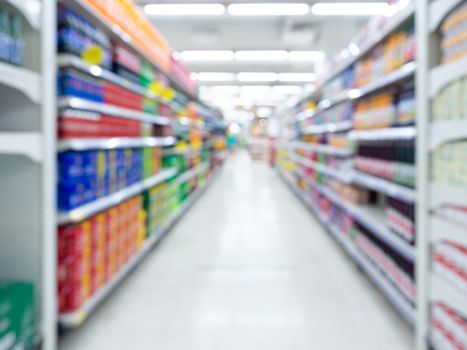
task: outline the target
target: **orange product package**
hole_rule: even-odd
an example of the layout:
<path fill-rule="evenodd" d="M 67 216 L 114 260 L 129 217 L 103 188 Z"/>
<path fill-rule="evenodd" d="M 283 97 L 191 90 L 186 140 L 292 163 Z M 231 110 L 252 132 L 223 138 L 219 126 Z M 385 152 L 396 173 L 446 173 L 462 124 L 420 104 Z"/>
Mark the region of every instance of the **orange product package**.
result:
<path fill-rule="evenodd" d="M 117 251 L 116 253 L 117 246 L 118 224 L 118 211 L 116 208 L 112 208 L 106 213 L 107 221 L 107 228 L 106 232 L 107 234 L 106 241 L 107 245 L 106 250 L 106 261 L 107 281 L 116 273 L 117 269 Z"/>
<path fill-rule="evenodd" d="M 99 214 L 91 219 L 92 233 L 92 247 L 91 270 L 91 289 L 93 294 L 98 290 L 105 284 L 106 274 L 106 267 L 105 263 L 106 253 L 106 218 L 105 214 Z"/>

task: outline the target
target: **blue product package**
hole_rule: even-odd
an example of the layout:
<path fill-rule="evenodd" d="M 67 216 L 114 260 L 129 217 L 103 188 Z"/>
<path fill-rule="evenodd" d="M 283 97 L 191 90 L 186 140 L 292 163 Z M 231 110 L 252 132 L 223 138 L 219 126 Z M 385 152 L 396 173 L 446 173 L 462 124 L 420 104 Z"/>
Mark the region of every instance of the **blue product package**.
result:
<path fill-rule="evenodd" d="M 109 174 L 108 177 L 108 192 L 109 194 L 117 191 L 117 167 L 116 150 L 111 150 L 107 151 L 107 161 Z"/>
<path fill-rule="evenodd" d="M 109 175 L 108 154 L 106 151 L 102 150 L 96 152 L 96 178 L 97 184 L 96 190 L 96 194 L 97 198 L 105 196 L 109 194 Z"/>
<path fill-rule="evenodd" d="M 116 152 L 116 164 L 117 186 L 117 190 L 120 190 L 126 187 L 126 170 L 125 166 L 126 164 L 125 149 L 117 149 Z"/>
<path fill-rule="evenodd" d="M 71 210 L 82 205 L 87 203 L 86 200 L 87 197 L 89 202 L 89 189 L 90 185 L 88 180 L 77 181 L 58 184 L 58 205 L 60 210 Z"/>
<path fill-rule="evenodd" d="M 97 169 L 96 168 L 97 164 L 96 153 L 95 151 L 87 151 L 81 152 L 69 151 L 71 152 L 60 153 L 58 156 L 58 179 L 59 183 L 62 183 L 79 180 L 80 179 L 94 177 L 96 173 Z"/>

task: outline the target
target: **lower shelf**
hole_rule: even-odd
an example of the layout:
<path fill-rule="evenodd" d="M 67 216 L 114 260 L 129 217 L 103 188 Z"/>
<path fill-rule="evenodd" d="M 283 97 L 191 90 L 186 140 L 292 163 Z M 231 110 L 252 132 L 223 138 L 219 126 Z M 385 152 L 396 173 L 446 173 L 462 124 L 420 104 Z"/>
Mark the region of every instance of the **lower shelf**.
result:
<path fill-rule="evenodd" d="M 300 191 L 291 180 L 288 174 L 285 173 L 281 170 L 279 170 L 279 174 L 284 181 L 293 192 L 318 219 L 332 236 L 339 243 L 352 259 L 365 273 L 369 278 L 379 289 L 382 293 L 404 318 L 409 324 L 413 325 L 415 321 L 415 311 L 413 307 L 385 277 L 379 272 L 377 267 L 372 264 L 359 250 L 355 244 L 348 240 L 346 240 L 338 229 L 324 217 Z"/>
<path fill-rule="evenodd" d="M 143 247 L 106 285 L 97 292 L 78 310 L 68 313 L 63 313 L 58 316 L 59 325 L 64 329 L 75 329 L 81 326 L 92 313 L 118 286 L 150 252 L 157 244 L 170 230 L 205 191 L 217 176 L 215 171 L 206 183 L 193 192 L 191 196 L 185 201 L 177 212 L 169 221 L 165 228 L 155 231 L 150 238 L 148 238 Z"/>

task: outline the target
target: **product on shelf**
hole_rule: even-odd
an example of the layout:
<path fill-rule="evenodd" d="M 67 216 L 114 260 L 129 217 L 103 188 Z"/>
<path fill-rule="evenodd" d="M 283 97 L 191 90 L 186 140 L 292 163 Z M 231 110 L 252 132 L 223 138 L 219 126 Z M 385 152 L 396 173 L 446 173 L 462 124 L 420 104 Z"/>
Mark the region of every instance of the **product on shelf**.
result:
<path fill-rule="evenodd" d="M 23 60 L 25 43 L 23 35 L 22 19 L 15 13 L 6 8 L 4 5 L 0 4 L 0 60 L 9 63 L 17 65 L 23 65 Z"/>
<path fill-rule="evenodd" d="M 337 194 L 344 199 L 349 202 L 356 205 L 363 205 L 368 203 L 370 198 L 368 189 L 363 188 L 358 186 L 344 184 L 340 182 L 328 179 L 326 181 L 326 186 L 330 188 Z"/>
<path fill-rule="evenodd" d="M 98 113 L 80 111 L 76 110 L 68 109 L 60 112 L 58 119 L 58 136 L 60 139 L 75 138 L 98 138 L 121 137 L 138 137 L 142 136 L 142 123 L 138 121 L 127 119 L 102 115 Z"/>
<path fill-rule="evenodd" d="M 333 79 L 323 87 L 323 94 L 324 98 L 332 98 L 354 87 L 355 86 L 354 75 L 355 74 L 353 65 L 345 70 L 335 78 Z"/>
<path fill-rule="evenodd" d="M 375 142 L 362 142 L 358 145 L 357 152 L 354 162 L 355 169 L 376 176 L 410 187 L 415 187 L 415 145 L 413 141 L 381 141 Z"/>
<path fill-rule="evenodd" d="M 441 26 L 441 32 L 442 38 L 441 42 L 442 58 L 442 63 L 448 63 L 462 58 L 467 56 L 467 28 L 465 24 L 467 20 L 467 2 L 462 2 L 457 8 L 453 10 L 443 22 Z"/>
<path fill-rule="evenodd" d="M 461 295 L 467 295 L 467 247 L 459 243 L 447 241 L 443 241 L 434 245 L 432 254 L 433 264 L 433 274 L 441 276 L 443 282 L 448 284 L 461 293 Z M 453 305 L 454 308 L 457 305 Z"/>
<path fill-rule="evenodd" d="M 396 107 L 393 93 L 388 92 L 373 97 L 367 100 L 358 101 L 355 105 L 355 111 L 353 117 L 354 128 L 359 129 L 386 128 L 396 123 L 397 117 Z"/>
<path fill-rule="evenodd" d="M 104 102 L 104 97 L 103 84 L 100 80 L 93 78 L 88 75 L 79 72 L 73 69 L 67 69 L 59 72 L 59 76 L 58 91 L 59 95 L 64 96 L 76 97 L 81 98 L 95 102 Z"/>
<path fill-rule="evenodd" d="M 140 57 L 122 45 L 116 43 L 113 48 L 113 71 L 117 74 L 136 84 L 140 84 L 140 79 L 139 75 L 142 68 L 141 59 Z"/>
<path fill-rule="evenodd" d="M 461 315 L 443 303 L 437 302 L 432 305 L 432 316 L 430 337 L 431 345 L 437 350 L 449 350 L 456 349 L 463 350 L 466 348 L 467 340 L 467 320 L 466 315 Z"/>
<path fill-rule="evenodd" d="M 142 247 L 146 238 L 145 214 L 142 205 L 142 196 L 137 196 L 78 224 L 73 224 L 59 227 L 58 234 L 58 282 L 59 308 L 60 312 L 70 312 L 75 311 L 108 282 Z"/>
<path fill-rule="evenodd" d="M 73 11 L 63 6 L 58 6 L 58 51 L 61 53 L 69 53 L 81 57 L 86 61 L 93 64 L 97 64 L 105 68 L 110 70 L 112 66 L 112 47 L 109 37 L 101 30 L 91 24 Z"/>
<path fill-rule="evenodd" d="M 147 228 L 148 234 L 151 234 L 167 227 L 173 217 L 179 208 L 179 186 L 172 179 L 167 182 L 159 185 L 144 193 L 144 197 L 145 209 L 147 213 Z"/>
<path fill-rule="evenodd" d="M 386 220 L 389 228 L 394 232 L 405 239 L 410 242 L 414 242 L 415 238 L 415 206 L 411 204 L 401 201 L 395 198 L 388 197 L 388 205 L 386 209 Z"/>
<path fill-rule="evenodd" d="M 442 145 L 433 152 L 432 159 L 432 177 L 434 182 L 441 184 L 463 187 L 467 185 L 467 164 L 465 160 L 465 156 L 467 149 L 467 141 L 461 141 L 459 142 L 448 143 Z"/>
<path fill-rule="evenodd" d="M 160 148 L 147 148 L 137 149 L 129 149 L 78 151 L 61 152 L 58 157 L 58 205 L 60 210 L 70 210 L 93 201 L 99 198 L 123 189 L 145 178 L 157 174 L 160 169 Z"/>
<path fill-rule="evenodd" d="M 449 86 L 444 87 L 432 101 L 432 120 L 436 122 L 451 120 L 467 119 L 467 78 L 461 77 L 448 85 Z"/>
<path fill-rule="evenodd" d="M 379 269 L 386 277 L 401 293 L 411 304 L 415 305 L 416 295 L 416 288 L 414 278 L 414 264 L 407 261 L 384 242 L 362 226 L 358 224 L 359 233 L 356 239 L 356 244 L 371 262 L 379 268 Z"/>
<path fill-rule="evenodd" d="M 32 283 L 0 281 L 0 349 L 29 349 L 33 347 L 36 334 L 36 312 L 34 299 L 35 297 L 34 287 Z"/>

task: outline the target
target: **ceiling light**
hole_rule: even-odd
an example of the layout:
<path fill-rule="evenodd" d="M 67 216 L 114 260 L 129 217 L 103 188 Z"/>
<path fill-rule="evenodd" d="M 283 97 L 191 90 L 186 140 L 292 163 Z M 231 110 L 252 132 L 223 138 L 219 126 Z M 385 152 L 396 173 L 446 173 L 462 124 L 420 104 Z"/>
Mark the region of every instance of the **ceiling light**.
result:
<path fill-rule="evenodd" d="M 216 86 L 211 86 L 210 89 L 210 93 L 221 95 L 219 94 L 226 95 L 234 95 L 240 93 L 240 86 L 236 85 L 218 85 Z"/>
<path fill-rule="evenodd" d="M 325 53 L 321 51 L 290 51 L 289 54 L 289 59 L 293 61 L 320 61 L 325 59 Z"/>
<path fill-rule="evenodd" d="M 382 15 L 386 13 L 390 8 L 389 4 L 385 2 L 370 3 L 366 2 L 356 2 L 354 3 L 348 2 L 344 3 L 317 3 L 313 5 L 311 10 L 312 14 L 316 15 L 333 16 L 365 16 Z"/>
<path fill-rule="evenodd" d="M 149 4 L 144 7 L 144 11 L 147 15 L 154 16 L 212 16 L 221 15 L 225 13 L 225 6 L 221 4 Z"/>
<path fill-rule="evenodd" d="M 187 61 L 228 61 L 233 60 L 234 56 L 234 52 L 227 50 L 188 50 L 180 52 L 180 59 Z"/>
<path fill-rule="evenodd" d="M 300 94 L 303 90 L 301 86 L 295 85 L 275 85 L 277 86 L 273 86 L 273 92 L 279 94 Z"/>
<path fill-rule="evenodd" d="M 309 13 L 309 5 L 302 3 L 236 3 L 228 6 L 228 10 L 229 14 L 236 16 L 275 16 L 298 15 L 305 15 Z"/>
<path fill-rule="evenodd" d="M 235 52 L 235 59 L 241 61 L 283 61 L 287 60 L 288 56 L 287 51 L 283 50 L 255 50 L 251 51 L 239 51 Z"/>
<path fill-rule="evenodd" d="M 276 73 L 268 72 L 243 72 L 237 74 L 237 78 L 239 81 L 246 82 L 272 82 L 277 80 L 277 75 Z"/>
<path fill-rule="evenodd" d="M 279 73 L 278 76 L 278 80 L 282 82 L 312 82 L 316 80 L 316 74 L 314 73 Z"/>
<path fill-rule="evenodd" d="M 258 117 L 262 118 L 266 118 L 271 116 L 273 111 L 272 112 L 272 108 L 268 107 L 261 107 L 257 109 L 256 114 Z"/>
<path fill-rule="evenodd" d="M 196 80 L 201 81 L 234 81 L 235 79 L 235 74 L 233 73 L 221 72 L 198 72 L 200 73 L 196 73 Z"/>

